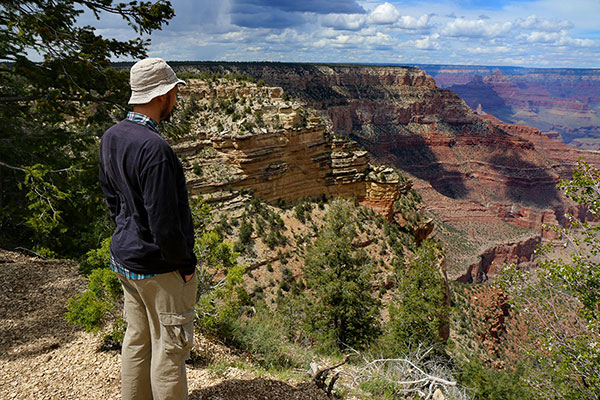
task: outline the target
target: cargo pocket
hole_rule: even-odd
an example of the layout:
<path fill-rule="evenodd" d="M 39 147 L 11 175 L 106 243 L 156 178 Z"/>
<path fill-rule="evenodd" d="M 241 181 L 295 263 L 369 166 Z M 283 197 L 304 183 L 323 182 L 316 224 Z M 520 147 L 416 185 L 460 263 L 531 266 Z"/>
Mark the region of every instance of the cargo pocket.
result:
<path fill-rule="evenodd" d="M 193 342 L 193 329 L 194 311 L 193 310 L 183 313 L 158 313 L 162 331 L 161 338 L 165 350 L 167 354 L 180 355 L 184 358 L 189 357 Z"/>

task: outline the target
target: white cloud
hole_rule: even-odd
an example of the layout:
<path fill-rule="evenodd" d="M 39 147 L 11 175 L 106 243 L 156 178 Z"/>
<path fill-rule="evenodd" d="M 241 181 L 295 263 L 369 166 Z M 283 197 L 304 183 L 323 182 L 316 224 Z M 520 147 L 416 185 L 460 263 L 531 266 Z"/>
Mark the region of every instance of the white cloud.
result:
<path fill-rule="evenodd" d="M 528 34 L 521 35 L 518 39 L 531 43 L 575 47 L 591 47 L 598 46 L 600 42 L 590 39 L 582 39 L 569 37 L 564 31 L 558 32 L 541 32 L 535 31 Z"/>
<path fill-rule="evenodd" d="M 369 14 L 368 19 L 369 24 L 382 25 L 392 24 L 396 22 L 400 18 L 401 14 L 395 6 L 387 2 L 378 6 Z"/>
<path fill-rule="evenodd" d="M 364 30 L 360 32 L 339 34 L 335 36 L 322 37 L 312 43 L 313 46 L 319 48 L 331 47 L 338 48 L 350 48 L 373 49 L 390 48 L 395 45 L 395 40 L 391 36 L 376 31 L 370 34 L 371 30 Z"/>
<path fill-rule="evenodd" d="M 373 36 L 367 36 L 365 39 L 365 43 L 369 48 L 373 48 L 392 47 L 395 42 L 391 36 L 378 32 Z"/>
<path fill-rule="evenodd" d="M 593 40 L 589 39 L 585 39 L 573 38 L 565 36 L 559 40 L 558 44 L 561 45 L 575 47 L 596 47 L 600 45 L 600 41 Z"/>
<path fill-rule="evenodd" d="M 365 24 L 366 17 L 361 14 L 327 14 L 321 18 L 321 24 L 326 27 L 330 27 L 339 30 L 349 30 L 353 31 L 360 30 Z"/>
<path fill-rule="evenodd" d="M 422 39 L 416 40 L 414 44 L 416 48 L 423 50 L 437 50 L 441 49 L 441 44 L 437 41 L 440 37 L 440 35 L 436 33 L 431 35 L 427 36 Z"/>
<path fill-rule="evenodd" d="M 497 46 L 481 47 L 479 46 L 474 48 L 470 47 L 465 48 L 465 52 L 469 54 L 480 55 L 493 55 L 511 53 L 515 54 L 515 49 L 508 46 Z"/>
<path fill-rule="evenodd" d="M 512 22 L 496 23 L 491 23 L 488 21 L 479 19 L 477 20 L 470 20 L 462 18 L 458 18 L 450 22 L 442 29 L 441 33 L 446 36 L 456 37 L 483 38 L 491 38 L 500 36 L 510 32 L 513 26 Z"/>
<path fill-rule="evenodd" d="M 513 16 L 532 14 L 551 21 L 557 18 L 568 21 L 573 24 L 573 28 L 584 30 L 598 30 L 598 24 L 600 13 L 600 1 L 596 0 L 528 0 L 525 2 L 512 2 L 505 7 L 504 11 Z"/>
<path fill-rule="evenodd" d="M 325 28 L 327 29 L 320 30 L 318 33 L 319 36 L 325 38 L 332 38 L 337 37 L 340 33 L 339 31 L 332 28 Z"/>
<path fill-rule="evenodd" d="M 266 42 L 277 43 L 292 43 L 294 44 L 307 42 L 311 39 L 311 35 L 304 33 L 300 33 L 296 30 L 292 28 L 287 28 L 278 34 L 271 34 L 265 37 Z"/>
<path fill-rule="evenodd" d="M 426 14 L 417 19 L 411 16 L 404 16 L 400 17 L 396 24 L 394 26 L 399 28 L 413 30 L 424 29 L 428 27 L 431 18 L 431 14 Z"/>
<path fill-rule="evenodd" d="M 332 4 L 319 0 L 308 0 L 302 3 L 297 0 L 220 0 L 172 0 L 177 16 L 164 30 L 152 32 L 151 54 L 169 59 L 210 59 L 339 62 L 369 61 L 376 62 L 398 62 L 398 51 L 402 51 L 402 62 L 413 63 L 487 64 L 494 65 L 600 67 L 600 27 L 596 21 L 600 11 L 600 0 L 501 0 L 500 7 L 478 8 L 475 1 L 440 0 L 432 2 L 402 2 L 398 0 L 332 0 Z M 107 19 L 98 33 L 125 39 L 131 37 L 131 32 Z M 338 6 L 346 1 L 361 7 L 347 10 Z M 260 10 L 249 7 L 260 3 Z M 195 7 L 196 2 L 204 7 Z M 282 15 L 290 20 L 281 20 Z"/>
<path fill-rule="evenodd" d="M 573 24 L 569 21 L 565 20 L 551 20 L 538 18 L 536 15 L 531 15 L 524 19 L 518 19 L 515 23 L 515 25 L 521 28 L 528 29 L 534 29 L 538 31 L 552 32 L 556 32 L 564 30 L 573 28 Z"/>
<path fill-rule="evenodd" d="M 519 37 L 530 43 L 554 43 L 558 41 L 562 37 L 561 33 L 553 32 L 543 32 L 535 31 L 528 34 L 525 34 Z"/>

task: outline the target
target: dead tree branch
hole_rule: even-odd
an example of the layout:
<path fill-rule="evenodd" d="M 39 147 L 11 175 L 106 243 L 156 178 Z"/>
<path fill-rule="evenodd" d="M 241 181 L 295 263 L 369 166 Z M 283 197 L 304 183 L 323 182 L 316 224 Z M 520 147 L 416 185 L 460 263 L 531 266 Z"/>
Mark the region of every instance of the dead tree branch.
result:
<path fill-rule="evenodd" d="M 324 368 L 319 369 L 316 363 L 311 363 L 312 377 L 313 381 L 317 387 L 325 391 L 329 397 L 331 396 L 333 388 L 340 375 L 339 371 L 333 376 L 327 385 L 326 381 L 330 373 L 330 372 L 343 365 L 348 361 L 350 357 L 356 356 L 356 354 L 347 354 L 342 361 L 332 366 Z"/>

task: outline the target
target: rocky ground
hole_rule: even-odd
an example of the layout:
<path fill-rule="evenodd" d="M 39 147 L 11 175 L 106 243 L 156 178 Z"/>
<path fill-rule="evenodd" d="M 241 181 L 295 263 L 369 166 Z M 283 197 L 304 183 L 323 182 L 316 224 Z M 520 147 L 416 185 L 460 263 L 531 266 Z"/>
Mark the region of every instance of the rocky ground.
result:
<path fill-rule="evenodd" d="M 100 338 L 79 330 L 64 321 L 67 299 L 83 291 L 87 282 L 78 272 L 77 263 L 62 260 L 48 261 L 0 250 L 0 358 L 2 366 L 0 370 L 0 399 L 120 399 L 120 355 L 116 352 L 99 352 Z M 291 379 L 285 381 L 269 375 L 262 371 L 231 367 L 232 363 L 223 362 L 220 368 L 192 365 L 188 365 L 188 374 L 190 399 L 216 400 L 225 399 L 328 399 L 324 392 L 314 386 L 308 377 L 302 381 Z M 196 346 L 208 346 L 200 340 Z"/>

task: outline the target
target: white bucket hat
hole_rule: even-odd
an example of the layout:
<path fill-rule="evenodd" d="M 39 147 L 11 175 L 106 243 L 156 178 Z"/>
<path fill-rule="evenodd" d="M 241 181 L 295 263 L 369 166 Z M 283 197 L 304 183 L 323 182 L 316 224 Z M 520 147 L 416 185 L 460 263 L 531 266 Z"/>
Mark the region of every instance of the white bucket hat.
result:
<path fill-rule="evenodd" d="M 185 81 L 178 79 L 171 67 L 162 58 L 146 58 L 133 65 L 130 71 L 130 84 L 132 92 L 128 104 L 144 104 L 148 103 L 154 98 L 165 94 L 178 84 L 186 85 Z"/>

